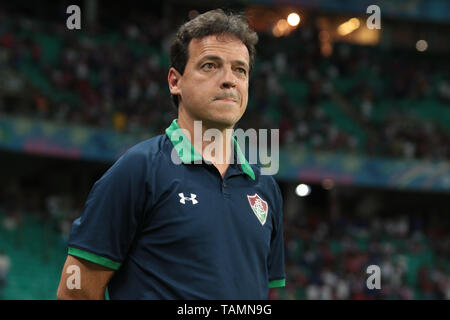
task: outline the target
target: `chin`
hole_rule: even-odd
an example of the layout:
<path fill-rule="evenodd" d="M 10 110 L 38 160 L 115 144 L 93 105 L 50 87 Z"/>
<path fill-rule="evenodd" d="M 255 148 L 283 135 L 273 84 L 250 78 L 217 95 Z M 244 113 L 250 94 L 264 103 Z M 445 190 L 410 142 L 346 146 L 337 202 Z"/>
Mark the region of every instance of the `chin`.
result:
<path fill-rule="evenodd" d="M 233 128 L 239 119 L 235 116 L 220 116 L 214 117 L 216 116 L 212 116 L 205 118 L 204 122 L 208 122 L 210 126 L 220 128 Z"/>
<path fill-rule="evenodd" d="M 222 129 L 227 128 L 234 128 L 235 124 L 239 121 L 243 114 L 240 105 L 236 103 L 233 104 L 228 102 L 222 103 L 216 101 L 196 110 L 197 112 L 194 113 L 196 118 L 203 121 L 207 127 L 214 128 Z"/>

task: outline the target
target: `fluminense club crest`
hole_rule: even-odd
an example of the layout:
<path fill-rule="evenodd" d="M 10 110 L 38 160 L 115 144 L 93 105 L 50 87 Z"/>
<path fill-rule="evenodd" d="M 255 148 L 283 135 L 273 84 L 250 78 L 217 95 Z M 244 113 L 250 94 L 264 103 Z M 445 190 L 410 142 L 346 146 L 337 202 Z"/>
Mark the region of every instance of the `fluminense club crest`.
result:
<path fill-rule="evenodd" d="M 266 201 L 265 201 L 255 193 L 253 196 L 247 195 L 248 200 L 253 211 L 256 216 L 262 225 L 264 225 L 267 219 L 268 213 L 268 205 Z"/>

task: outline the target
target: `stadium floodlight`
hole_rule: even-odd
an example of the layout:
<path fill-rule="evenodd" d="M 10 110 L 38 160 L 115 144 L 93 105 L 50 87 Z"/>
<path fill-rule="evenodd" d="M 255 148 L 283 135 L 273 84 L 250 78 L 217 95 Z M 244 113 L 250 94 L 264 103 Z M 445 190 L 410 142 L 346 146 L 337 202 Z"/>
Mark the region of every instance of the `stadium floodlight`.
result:
<path fill-rule="evenodd" d="M 295 193 L 300 197 L 305 197 L 307 196 L 311 193 L 311 189 L 308 185 L 304 184 L 299 184 L 296 188 Z"/>
<path fill-rule="evenodd" d="M 287 18 L 287 21 L 290 26 L 295 27 L 300 23 L 300 16 L 296 13 L 290 13 Z"/>
<path fill-rule="evenodd" d="M 338 32 L 341 36 L 345 36 L 351 33 L 360 27 L 360 22 L 358 18 L 352 18 L 347 21 L 343 23 L 339 26 L 337 30 Z"/>
<path fill-rule="evenodd" d="M 287 19 L 280 19 L 274 26 L 272 30 L 272 32 L 275 37 L 279 37 L 285 35 L 289 33 L 289 23 L 285 20 Z"/>
<path fill-rule="evenodd" d="M 278 29 L 282 32 L 280 33 L 285 33 L 289 28 L 289 24 L 285 19 L 281 19 L 277 22 L 277 25 Z"/>
<path fill-rule="evenodd" d="M 428 45 L 427 41 L 423 40 L 418 40 L 416 44 L 416 48 L 419 52 L 423 52 L 427 50 L 428 46 Z"/>
<path fill-rule="evenodd" d="M 276 37 L 281 37 L 282 35 L 282 33 L 276 24 L 272 29 L 272 34 Z"/>

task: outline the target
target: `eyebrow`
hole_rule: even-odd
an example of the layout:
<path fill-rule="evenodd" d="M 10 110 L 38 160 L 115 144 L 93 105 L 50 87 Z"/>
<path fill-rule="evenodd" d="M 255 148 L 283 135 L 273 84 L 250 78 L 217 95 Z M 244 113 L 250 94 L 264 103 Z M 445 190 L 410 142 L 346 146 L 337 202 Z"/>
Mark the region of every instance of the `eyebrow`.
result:
<path fill-rule="evenodd" d="M 219 62 L 221 62 L 224 60 L 220 57 L 215 55 L 206 55 L 199 60 L 198 64 L 200 64 L 204 61 L 207 60 L 211 60 Z M 235 60 L 231 63 L 246 67 L 246 69 L 249 69 L 249 65 L 245 62 L 241 60 Z"/>

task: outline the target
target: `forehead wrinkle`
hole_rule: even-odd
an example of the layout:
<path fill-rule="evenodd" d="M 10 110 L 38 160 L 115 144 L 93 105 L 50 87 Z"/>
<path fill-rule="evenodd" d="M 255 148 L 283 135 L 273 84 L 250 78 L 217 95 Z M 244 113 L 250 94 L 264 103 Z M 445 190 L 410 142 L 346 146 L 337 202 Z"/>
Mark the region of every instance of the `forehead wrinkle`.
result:
<path fill-rule="evenodd" d="M 228 59 L 224 59 L 224 55 L 231 55 L 234 57 L 229 59 L 230 60 L 235 61 L 242 60 L 235 57 L 237 51 L 241 54 L 244 61 L 246 60 L 247 66 L 249 63 L 249 55 L 248 50 L 244 43 L 237 39 L 238 38 L 230 37 L 228 41 L 223 40 L 219 40 L 210 37 L 214 36 L 208 36 L 201 39 L 193 39 L 190 44 L 190 46 L 192 45 L 191 49 L 194 48 L 193 52 L 191 51 L 192 54 L 195 54 L 197 50 L 198 52 L 196 59 L 197 61 L 203 58 L 208 55 L 218 56 L 223 60 L 228 60 Z M 232 42 L 236 44 L 236 46 L 227 44 L 223 44 L 226 43 Z"/>

